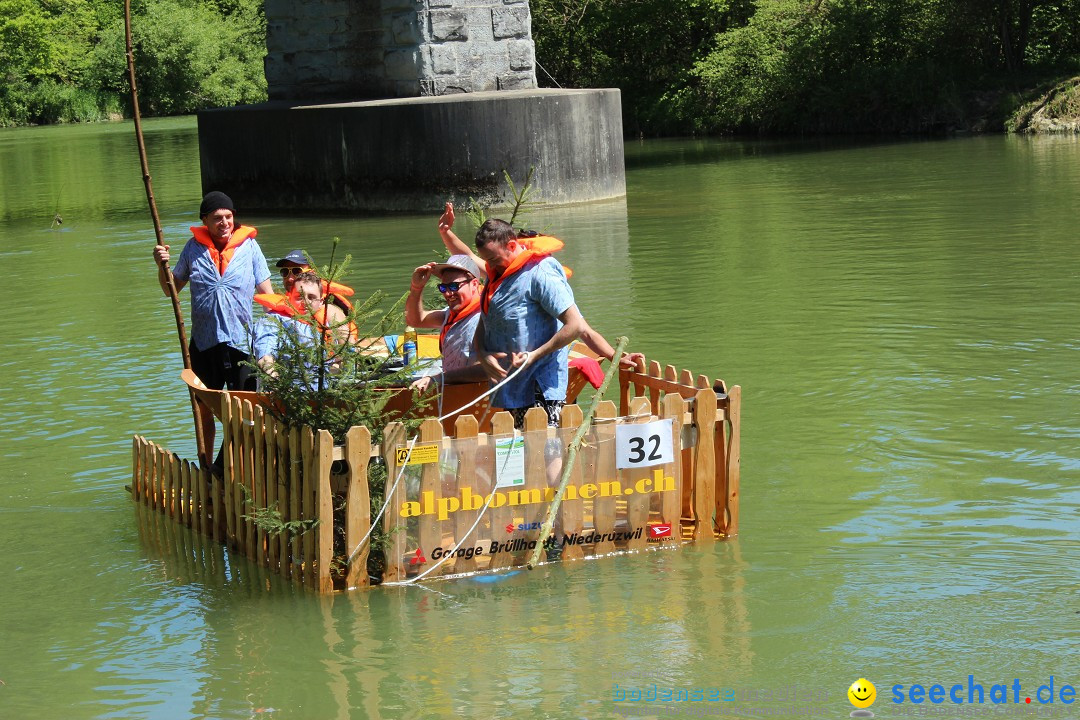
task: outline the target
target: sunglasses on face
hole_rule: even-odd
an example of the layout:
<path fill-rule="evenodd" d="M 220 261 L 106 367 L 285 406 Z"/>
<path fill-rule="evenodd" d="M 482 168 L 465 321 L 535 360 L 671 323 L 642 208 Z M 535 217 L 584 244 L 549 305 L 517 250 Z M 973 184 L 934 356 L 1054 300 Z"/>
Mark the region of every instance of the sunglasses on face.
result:
<path fill-rule="evenodd" d="M 438 291 L 441 293 L 454 292 L 458 292 L 460 288 L 469 283 L 465 282 L 453 282 L 449 283 L 439 283 L 437 286 Z"/>
<path fill-rule="evenodd" d="M 286 278 L 290 276 L 296 277 L 305 272 L 307 272 L 307 268 L 295 267 L 284 267 L 280 269 L 280 273 L 283 278 Z"/>

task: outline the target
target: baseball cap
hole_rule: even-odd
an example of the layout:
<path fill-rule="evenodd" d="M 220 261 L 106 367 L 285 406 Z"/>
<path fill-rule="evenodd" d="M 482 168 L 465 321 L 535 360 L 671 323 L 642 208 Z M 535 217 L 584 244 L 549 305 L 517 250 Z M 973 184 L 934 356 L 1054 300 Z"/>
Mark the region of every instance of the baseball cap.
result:
<path fill-rule="evenodd" d="M 300 265 L 309 265 L 310 263 L 302 250 L 293 250 L 285 256 L 277 261 L 276 267 L 282 267 L 287 263 L 292 263 Z"/>
<path fill-rule="evenodd" d="M 432 267 L 432 272 L 440 276 L 445 270 L 454 269 L 466 272 L 472 275 L 473 277 L 483 279 L 485 275 L 470 256 L 462 254 L 453 255 L 444 263 L 437 264 Z"/>

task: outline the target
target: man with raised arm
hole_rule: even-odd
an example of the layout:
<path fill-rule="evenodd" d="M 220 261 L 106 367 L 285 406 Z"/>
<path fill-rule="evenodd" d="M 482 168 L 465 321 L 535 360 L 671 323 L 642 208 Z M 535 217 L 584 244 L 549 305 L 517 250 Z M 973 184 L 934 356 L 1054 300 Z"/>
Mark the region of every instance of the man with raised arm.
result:
<path fill-rule="evenodd" d="M 545 409 L 549 425 L 558 426 L 566 396 L 568 345 L 580 336 L 584 323 L 561 265 L 546 253 L 530 249 L 519 243 L 512 227 L 503 220 L 492 219 L 485 222 L 476 234 L 477 253 L 485 262 L 489 281 L 480 295 L 481 317 L 473 343 L 481 366 L 492 382 L 502 382 L 512 370 L 519 369 L 519 373 L 496 393 L 493 404 L 512 412 L 516 427 L 521 427 L 527 410 L 533 406 Z"/>
<path fill-rule="evenodd" d="M 445 246 L 453 254 L 464 254 L 470 256 L 480 267 L 486 277 L 485 261 L 457 236 L 452 230 L 455 220 L 455 214 L 452 202 L 447 202 L 438 222 L 438 231 Z M 579 338 L 587 347 L 602 358 L 610 360 L 614 358 L 614 349 L 610 344 L 599 332 L 592 328 L 585 318 L 581 316 L 581 326 Z M 632 369 L 636 367 L 639 362 L 644 362 L 644 355 L 640 353 L 624 353 L 619 362 L 625 368 Z M 519 245 L 525 246 L 525 243 L 519 241 Z"/>
<path fill-rule="evenodd" d="M 468 254 L 452 255 L 445 263 L 429 263 L 415 269 L 410 282 L 410 291 L 405 303 L 405 316 L 407 324 L 419 328 L 441 328 L 439 342 L 442 358 L 441 377 L 422 377 L 411 386 L 423 392 L 434 380 L 443 383 L 472 382 L 484 380 L 486 375 L 475 358 L 473 339 L 480 316 L 480 269 Z M 432 275 L 441 280 L 437 287 L 447 303 L 447 309 L 426 311 L 422 303 L 422 292 Z"/>

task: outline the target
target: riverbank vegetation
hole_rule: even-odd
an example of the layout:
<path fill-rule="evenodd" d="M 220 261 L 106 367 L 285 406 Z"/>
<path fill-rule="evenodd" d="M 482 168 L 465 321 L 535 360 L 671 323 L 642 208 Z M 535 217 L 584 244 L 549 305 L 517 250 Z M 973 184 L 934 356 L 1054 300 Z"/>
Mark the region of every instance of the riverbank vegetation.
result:
<path fill-rule="evenodd" d="M 625 129 L 632 134 L 763 132 L 936 132 L 954 129 L 1001 130 L 1011 113 L 1047 86 L 1080 70 L 1080 0 L 532 0 L 535 39 L 544 83 L 582 87 L 612 86 L 622 88 Z"/>
<path fill-rule="evenodd" d="M 0 0 L 0 74 L 0 125 L 15 125 L 91 121 L 131 115 L 124 51 L 123 3 L 113 0 Z M 265 21 L 261 0 L 136 0 L 132 2 L 133 29 L 141 107 L 147 115 L 170 115 L 190 113 L 200 108 L 261 101 L 267 96 L 262 61 L 265 51 Z"/>
<path fill-rule="evenodd" d="M 627 134 L 931 132 L 1069 127 L 1078 118 L 1073 77 L 1080 73 L 1080 0 L 531 0 L 539 80 L 545 86 L 621 88 Z M 0 0 L 0 56 L 10 59 L 0 71 L 0 124 L 84 121 L 129 114 L 124 69 L 122 5 L 114 0 Z M 261 0 L 137 0 L 133 6 L 141 101 L 147 115 L 187 114 L 200 108 L 261 101 L 267 96 L 262 64 L 266 23 Z M 1049 123 L 1039 121 L 1050 112 L 1065 113 Z"/>

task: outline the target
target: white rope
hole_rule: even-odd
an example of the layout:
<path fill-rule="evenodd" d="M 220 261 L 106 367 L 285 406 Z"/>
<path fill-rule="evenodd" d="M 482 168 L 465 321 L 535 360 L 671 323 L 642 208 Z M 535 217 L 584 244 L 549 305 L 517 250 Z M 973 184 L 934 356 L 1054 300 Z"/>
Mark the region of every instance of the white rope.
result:
<path fill-rule="evenodd" d="M 485 503 L 471 527 L 465 532 L 455 546 L 442 556 L 438 562 L 420 574 L 410 579 L 394 582 L 394 581 L 382 583 L 385 585 L 410 585 L 420 580 L 437 569 L 444 563 L 453 556 L 466 540 L 478 526 L 484 514 L 489 507 L 494 497 L 499 474 L 497 470 L 495 484 L 492 488 Z M 511 454 L 509 451 L 504 460 L 503 467 L 504 471 Z"/>
<path fill-rule="evenodd" d="M 367 532 L 350 554 L 346 562 L 349 566 L 355 559 L 356 555 L 368 540 L 386 509 L 395 493 L 406 468 L 418 436 L 414 435 L 409 442 L 406 456 L 400 467 L 392 488 L 386 495 L 384 502 L 376 516 L 372 521 Z M 528 364 L 530 353 L 525 351 L 525 359 L 522 364 L 504 379 L 476 398 L 460 408 L 437 418 L 439 422 L 463 411 L 493 393 L 518 375 Z M 489 505 L 491 501 L 492 493 L 488 500 Z"/>
<path fill-rule="evenodd" d="M 437 563 L 422 573 L 410 579 L 396 582 L 393 581 L 381 583 L 385 585 L 410 585 L 420 580 L 438 568 L 456 552 L 477 527 L 484 514 L 490 505 L 495 494 L 494 487 L 485 504 L 481 509 L 474 523 L 451 550 L 446 553 Z"/>

